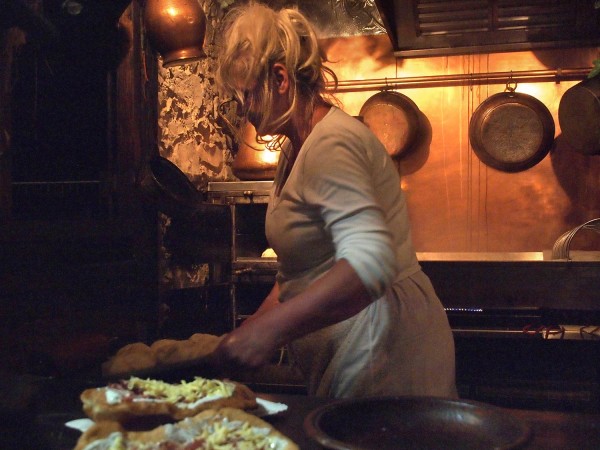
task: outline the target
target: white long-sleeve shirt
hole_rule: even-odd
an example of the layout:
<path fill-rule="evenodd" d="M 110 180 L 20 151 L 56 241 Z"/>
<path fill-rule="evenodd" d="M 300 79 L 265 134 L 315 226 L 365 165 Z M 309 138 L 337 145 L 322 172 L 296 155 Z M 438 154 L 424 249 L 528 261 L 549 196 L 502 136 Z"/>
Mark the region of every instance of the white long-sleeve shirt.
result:
<path fill-rule="evenodd" d="M 422 273 L 412 245 L 406 201 L 400 187 L 400 180 L 396 167 L 383 146 L 365 125 L 336 107 L 332 107 L 325 117 L 317 123 L 300 150 L 288 178 L 277 196 L 277 186 L 281 181 L 287 165 L 285 154 L 281 156 L 266 216 L 266 234 L 270 245 L 278 255 L 279 268 L 277 279 L 280 286 L 280 300 L 285 301 L 302 291 L 333 266 L 338 259 L 346 259 L 355 270 L 375 302 L 352 318 L 296 341 L 289 349 L 308 378 L 311 393 L 336 397 L 365 395 L 377 392 L 398 394 L 424 392 L 453 396 L 454 376 L 453 340 L 444 311 L 427 277 Z M 438 375 L 447 379 L 442 383 L 426 381 L 426 376 L 413 376 L 414 380 L 391 380 L 387 371 L 418 366 L 414 360 L 424 357 L 425 361 L 448 367 Z M 426 338 L 421 345 L 412 343 L 400 349 L 396 341 L 413 338 L 415 333 L 423 334 L 423 326 L 431 327 L 431 345 Z M 434 389 L 433 384 L 444 387 Z"/>

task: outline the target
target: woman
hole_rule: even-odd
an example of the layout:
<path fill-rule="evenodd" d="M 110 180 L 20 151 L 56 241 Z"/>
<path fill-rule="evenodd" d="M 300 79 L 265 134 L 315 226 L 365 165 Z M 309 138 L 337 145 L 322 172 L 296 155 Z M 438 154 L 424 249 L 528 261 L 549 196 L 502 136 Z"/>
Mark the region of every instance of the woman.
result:
<path fill-rule="evenodd" d="M 215 353 L 221 362 L 255 368 L 267 363 L 278 348 L 288 344 L 292 360 L 306 376 L 309 394 L 336 398 L 378 395 L 417 395 L 456 396 L 454 376 L 454 343 L 445 312 L 428 278 L 421 270 L 411 243 L 406 203 L 400 188 L 400 180 L 394 164 L 382 145 L 366 126 L 328 101 L 324 93 L 326 74 L 336 77 L 323 63 L 315 33 L 304 16 L 299 11 L 287 9 L 275 11 L 266 6 L 252 3 L 232 10 L 226 17 L 220 34 L 223 38 L 216 77 L 222 93 L 233 96 L 241 105 L 244 115 L 255 127 L 259 135 L 278 135 L 287 137 L 287 145 L 282 150 L 267 211 L 266 234 L 270 244 L 277 254 L 279 267 L 274 288 L 254 315 L 225 337 Z"/>

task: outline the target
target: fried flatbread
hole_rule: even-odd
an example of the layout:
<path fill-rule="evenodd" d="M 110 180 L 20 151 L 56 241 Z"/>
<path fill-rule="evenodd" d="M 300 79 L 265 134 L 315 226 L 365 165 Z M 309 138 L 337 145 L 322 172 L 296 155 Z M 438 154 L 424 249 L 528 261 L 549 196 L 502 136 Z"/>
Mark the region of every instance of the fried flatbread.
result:
<path fill-rule="evenodd" d="M 148 431 L 126 431 L 121 424 L 114 422 L 99 422 L 82 434 L 74 450 L 103 450 L 113 448 L 127 450 L 142 447 L 146 450 L 155 450 L 167 448 L 175 450 L 188 448 L 203 449 L 250 448 L 254 449 L 265 448 L 277 450 L 300 450 L 297 445 L 267 422 L 241 410 L 233 408 L 222 408 L 203 411 L 193 417 L 187 418 L 174 424 L 163 425 Z M 226 446 L 231 442 L 231 447 Z"/>
<path fill-rule="evenodd" d="M 149 346 L 140 342 L 125 345 L 116 353 L 114 357 L 102 365 L 102 372 L 105 374 L 111 374 L 132 373 L 150 369 L 157 366 L 158 362 L 155 354 Z"/>
<path fill-rule="evenodd" d="M 191 382 L 169 383 L 163 381 L 131 377 L 129 380 L 110 384 L 104 387 L 86 389 L 80 396 L 84 412 L 95 421 L 112 421 L 124 423 L 131 422 L 141 418 L 160 417 L 166 417 L 172 420 L 180 420 L 184 418 L 193 416 L 204 410 L 225 407 L 231 407 L 247 410 L 257 408 L 256 394 L 249 388 L 243 384 L 227 380 L 220 380 L 197 377 Z"/>
<path fill-rule="evenodd" d="M 183 361 L 183 355 L 181 355 L 182 341 L 170 339 L 162 339 L 154 342 L 150 347 L 155 356 L 158 364 L 174 364 Z"/>
<path fill-rule="evenodd" d="M 142 343 L 129 344 L 121 349 L 108 361 L 102 365 L 102 372 L 104 376 L 115 377 L 123 377 L 143 373 L 147 375 L 154 369 L 166 369 L 172 366 L 188 362 L 199 362 L 208 357 L 217 347 L 223 336 L 219 336 L 201 333 L 196 333 L 186 340 L 164 339 L 157 340 L 149 346 Z"/>

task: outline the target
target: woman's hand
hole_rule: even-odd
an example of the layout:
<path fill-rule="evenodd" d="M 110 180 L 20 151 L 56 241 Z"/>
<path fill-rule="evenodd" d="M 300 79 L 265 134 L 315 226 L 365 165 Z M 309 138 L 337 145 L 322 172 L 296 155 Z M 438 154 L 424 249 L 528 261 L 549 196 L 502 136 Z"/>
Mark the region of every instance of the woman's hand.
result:
<path fill-rule="evenodd" d="M 324 276 L 313 282 L 309 288 L 286 302 L 275 302 L 274 297 L 269 294 L 257 312 L 236 329 L 224 337 L 214 353 L 215 363 L 225 370 L 248 368 L 256 368 L 267 363 L 281 346 L 307 334 L 351 317 L 369 305 L 372 300 L 361 280 L 348 262 L 343 259 L 335 264 Z M 276 292 L 277 286 L 272 292 Z"/>
<path fill-rule="evenodd" d="M 257 368 L 269 362 L 278 349 L 275 340 L 269 331 L 256 322 L 262 315 L 280 306 L 278 298 L 279 292 L 278 284 L 276 282 L 270 292 L 255 313 L 244 321 L 242 325 L 224 336 L 216 350 L 211 356 L 214 364 L 227 373 L 237 369 L 252 369 Z"/>
<path fill-rule="evenodd" d="M 271 335 L 268 330 L 262 329 L 259 324 L 250 321 L 235 329 L 224 336 L 219 345 L 213 354 L 213 362 L 217 365 L 219 369 L 228 374 L 241 369 L 254 369 L 262 366 L 266 364 L 271 360 L 278 350 L 278 346 L 275 340 Z"/>

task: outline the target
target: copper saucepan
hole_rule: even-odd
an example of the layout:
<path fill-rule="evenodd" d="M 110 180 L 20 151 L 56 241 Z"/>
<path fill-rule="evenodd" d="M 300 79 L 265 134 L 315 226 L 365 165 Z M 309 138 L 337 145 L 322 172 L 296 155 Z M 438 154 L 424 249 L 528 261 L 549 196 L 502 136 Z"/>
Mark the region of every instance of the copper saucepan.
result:
<path fill-rule="evenodd" d="M 600 154 L 600 75 L 587 79 L 569 88 L 563 95 L 560 101 L 558 115 L 559 122 L 562 134 L 571 147 L 582 153 L 590 155 L 595 155 Z"/>
<path fill-rule="evenodd" d="M 385 90 L 372 96 L 362 105 L 359 115 L 365 123 L 379 139 L 393 158 L 399 158 L 405 155 L 414 148 L 420 134 L 419 107 L 408 97 L 398 92 Z"/>
<path fill-rule="evenodd" d="M 491 96 L 482 102 L 472 115 L 469 125 L 469 136 L 473 150 L 481 161 L 492 168 L 507 172 L 517 172 L 529 169 L 544 159 L 554 142 L 555 125 L 551 113 L 543 103 L 531 95 L 515 92 L 516 85 L 508 83 L 505 91 Z"/>

